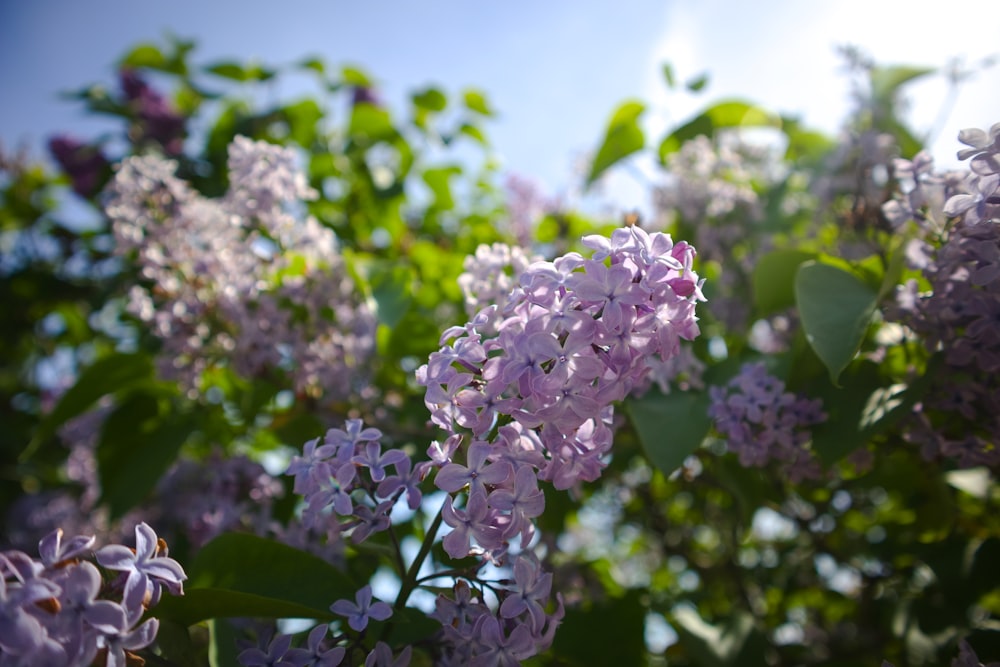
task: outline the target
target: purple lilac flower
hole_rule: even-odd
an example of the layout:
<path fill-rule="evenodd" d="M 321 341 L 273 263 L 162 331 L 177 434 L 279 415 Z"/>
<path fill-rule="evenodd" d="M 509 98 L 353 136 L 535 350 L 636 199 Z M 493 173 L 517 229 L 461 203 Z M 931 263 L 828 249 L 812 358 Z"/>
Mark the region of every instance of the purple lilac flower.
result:
<path fill-rule="evenodd" d="M 527 613 L 530 619 L 532 632 L 541 632 L 547 617 L 544 606 L 549 599 L 552 581 L 552 573 L 543 572 L 539 563 L 528 555 L 523 555 L 514 562 L 514 576 L 515 588 L 508 593 L 499 608 L 500 618 L 511 619 Z"/>
<path fill-rule="evenodd" d="M 398 656 L 394 656 L 391 647 L 384 642 L 379 641 L 365 659 L 364 667 L 408 667 L 412 654 L 412 647 L 407 645 L 403 649 Z"/>
<path fill-rule="evenodd" d="M 135 256 L 144 280 L 129 291 L 127 310 L 147 324 L 164 345 L 159 361 L 162 376 L 179 381 L 193 398 L 201 391 L 203 372 L 224 362 L 243 378 L 287 372 L 297 392 L 316 397 L 343 398 L 365 385 L 365 365 L 373 352 L 376 321 L 372 309 L 360 298 L 338 248 L 335 234 L 311 217 L 299 215 L 301 202 L 315 197 L 292 149 L 237 137 L 229 148 L 229 190 L 220 198 L 205 198 L 176 176 L 177 163 L 152 155 L 131 157 L 120 163 L 104 209 L 112 222 L 118 253 Z M 297 270 L 286 271 L 294 261 Z"/>
<path fill-rule="evenodd" d="M 183 151 L 183 141 L 186 133 L 184 116 L 174 110 L 163 95 L 151 87 L 134 69 L 124 69 L 119 73 L 121 87 L 127 104 L 135 117 L 135 122 L 129 137 L 138 145 L 152 140 L 161 147 L 168 155 L 175 156 Z"/>
<path fill-rule="evenodd" d="M 56 530 L 42 539 L 39 546 L 42 557 L 38 561 L 19 551 L 0 552 L 0 663 L 14 665 L 57 665 L 68 667 L 87 667 L 97 660 L 103 665 L 125 666 L 127 661 L 135 657 L 132 652 L 149 646 L 157 635 L 158 621 L 154 618 L 140 623 L 146 610 L 141 600 L 136 605 L 123 598 L 123 589 L 112 582 L 105 583 L 106 578 L 93 563 L 83 558 L 92 557 L 93 537 L 75 537 L 63 543 L 61 531 Z M 177 564 L 177 573 L 170 567 L 171 573 L 183 579 L 183 572 Z"/>
<path fill-rule="evenodd" d="M 500 243 L 489 245 L 480 245 L 476 250 L 474 256 L 467 257 L 463 264 L 464 271 L 458 278 L 458 284 L 462 291 L 467 315 L 472 317 L 485 308 L 494 305 L 501 310 L 505 307 L 508 298 L 522 272 L 533 262 L 542 258 L 532 257 L 520 248 Z"/>
<path fill-rule="evenodd" d="M 809 448 L 810 435 L 809 427 L 826 420 L 819 400 L 810 400 L 785 391 L 784 383 L 768 373 L 763 363 L 743 364 L 740 372 L 724 386 L 710 387 L 711 404 L 708 415 L 715 420 L 716 429 L 725 437 L 729 450 L 735 452 L 743 465 L 760 467 L 777 460 L 793 481 L 819 477 L 823 473 L 817 460 Z"/>
<path fill-rule="evenodd" d="M 509 509 L 481 512 L 472 498 L 494 487 L 512 490 L 520 467 L 527 464 L 537 478 L 551 480 L 560 488 L 569 488 L 578 482 L 596 479 L 610 446 L 611 405 L 644 381 L 648 372 L 647 357 L 671 358 L 679 352 L 679 341 L 698 335 L 694 306 L 702 298 L 698 276 L 691 267 L 694 249 L 686 243 L 674 244 L 669 236 L 632 227 L 616 230 L 610 238 L 588 236 L 583 243 L 597 252 L 590 261 L 573 252 L 551 262 L 535 262 L 524 270 L 504 309 L 483 309 L 469 325 L 448 329 L 441 347 L 417 373 L 418 381 L 428 388 L 425 400 L 435 422 L 453 435 L 471 430 L 471 440 L 464 440 L 465 464 L 450 462 L 439 453 L 437 486 L 452 493 L 470 484 L 469 508 L 460 514 L 452 507 L 447 512 L 455 522 L 465 524 L 469 510 L 501 532 L 513 522 Z M 486 440 L 492 432 L 499 433 L 513 421 L 536 434 Z M 476 525 L 460 535 L 493 534 Z M 458 536 L 451 538 L 455 550 L 461 542 Z M 493 470 L 491 479 L 482 480 L 483 473 Z M 506 460 L 513 468 L 496 468 Z M 529 482 L 522 472 L 521 489 Z"/>
<path fill-rule="evenodd" d="M 46 568 L 55 568 L 67 562 L 81 557 L 89 553 L 96 540 L 95 536 L 76 536 L 67 541 L 63 541 L 63 532 L 60 527 L 39 541 L 39 556 Z"/>
<path fill-rule="evenodd" d="M 506 636 L 500 622 L 496 617 L 489 615 L 484 615 L 477 621 L 474 633 L 477 638 L 479 650 L 469 664 L 475 667 L 520 667 L 521 660 L 536 654 L 536 648 L 529 629 L 527 625 L 518 625 Z"/>
<path fill-rule="evenodd" d="M 104 182 L 110 174 L 110 164 L 99 147 L 85 144 L 71 137 L 65 136 L 55 136 L 50 139 L 48 143 L 49 150 L 65 174 L 69 177 L 73 190 L 82 197 L 89 198 L 97 194 Z"/>
<path fill-rule="evenodd" d="M 27 609 L 36 602 L 52 598 L 61 590 L 54 582 L 32 578 L 23 578 L 18 568 L 11 562 L 9 554 L 0 554 L 0 595 L 0 650 L 11 655 L 24 655 L 35 652 L 44 647 L 50 641 L 45 628 Z"/>
<path fill-rule="evenodd" d="M 941 355 L 944 365 L 908 421 L 904 437 L 920 448 L 924 458 L 947 457 L 962 467 L 994 466 L 1000 463 L 1000 452 L 995 445 L 1000 432 L 1000 403 L 995 376 L 1000 369 L 1000 248 L 1000 169 L 997 143 L 998 123 L 986 131 L 970 128 L 961 132 L 958 140 L 970 147 L 959 152 L 960 159 L 971 159 L 964 184 L 956 182 L 944 207 L 945 213 L 959 218 L 948 227 L 925 230 L 933 243 L 921 243 L 911 256 L 918 260 L 913 267 L 921 269 L 931 289 L 921 294 L 914 281 L 899 291 L 894 315 L 922 338 L 929 352 Z"/>
<path fill-rule="evenodd" d="M 156 534 L 149 525 L 143 522 L 135 527 L 136 545 L 134 551 L 121 545 L 109 545 L 98 550 L 95 555 L 99 564 L 108 569 L 127 573 L 124 594 L 127 609 L 134 609 L 144 605 L 156 604 L 160 597 L 162 588 L 166 588 L 174 595 L 182 594 L 183 581 L 187 578 L 178 562 L 160 553 L 161 549 Z"/>
<path fill-rule="evenodd" d="M 609 237 L 587 236 L 582 243 L 594 251 L 592 260 L 572 252 L 551 262 L 535 262 L 523 270 L 502 309 L 493 304 L 479 311 L 466 324 L 446 329 L 440 347 L 417 372 L 433 422 L 445 429 L 448 438 L 430 444 L 428 461 L 415 467 L 406 456 L 382 454 L 379 431 L 365 429 L 360 421 L 348 422 L 346 431 L 331 429 L 324 444 L 311 440 L 289 468 L 306 500 L 304 522 L 318 529 L 325 515 L 333 519 L 352 509 L 351 518 L 331 528 L 332 533 L 350 530 L 354 542 L 389 525 L 388 512 L 406 489 L 413 508 L 415 483 L 436 467 L 435 485 L 447 493 L 440 518 L 451 529 L 443 538 L 444 551 L 455 560 L 473 555 L 502 567 L 507 565 L 511 540 L 519 536 L 522 550 L 528 548 L 534 534 L 534 521 L 545 507 L 538 479 L 564 490 L 599 478 L 612 444 L 613 405 L 646 381 L 651 357 L 669 360 L 680 353 L 682 341 L 699 335 L 695 305 L 704 300 L 701 281 L 693 268 L 694 249 L 663 234 L 626 226 Z M 561 596 L 552 615 L 545 612 L 551 590 L 551 574 L 543 572 L 535 559 L 522 555 L 513 560 L 514 580 L 497 585 L 502 604 L 495 613 L 472 597 L 468 585 L 458 581 L 455 602 L 439 596 L 435 617 L 442 622 L 443 664 L 511 664 L 548 648 L 564 613 Z M 364 587 L 354 602 L 339 600 L 330 608 L 360 632 L 370 618 L 385 618 L 391 610 L 385 603 L 372 603 L 370 586 Z M 371 491 L 384 500 L 371 507 Z M 376 663 L 387 664 L 392 654 L 386 652 Z M 395 476 L 384 471 L 390 464 L 397 466 Z"/>
<path fill-rule="evenodd" d="M 287 652 L 287 660 L 297 667 L 336 667 L 342 663 L 346 653 L 346 648 L 342 646 L 337 646 L 330 648 L 324 647 L 324 641 L 330 628 L 325 624 L 321 624 L 312 629 L 307 638 L 305 646 L 301 648 L 294 648 Z"/>
<path fill-rule="evenodd" d="M 342 599 L 335 602 L 330 606 L 331 611 L 336 614 L 347 617 L 349 626 L 356 631 L 360 632 L 367 627 L 369 619 L 380 621 L 388 619 L 392 614 L 392 609 L 387 603 L 380 601 L 372 602 L 372 590 L 369 584 L 358 591 L 354 602 Z"/>
<path fill-rule="evenodd" d="M 266 650 L 259 647 L 252 647 L 244 650 L 237 656 L 237 660 L 245 667 L 291 667 L 296 664 L 292 661 L 289 651 L 291 646 L 292 636 L 288 634 L 278 634 L 267 642 Z"/>

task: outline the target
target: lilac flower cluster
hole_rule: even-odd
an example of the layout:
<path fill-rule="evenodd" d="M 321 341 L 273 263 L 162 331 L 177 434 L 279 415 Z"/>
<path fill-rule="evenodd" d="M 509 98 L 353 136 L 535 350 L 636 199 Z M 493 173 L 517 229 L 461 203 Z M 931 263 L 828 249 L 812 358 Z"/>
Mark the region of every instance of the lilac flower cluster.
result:
<path fill-rule="evenodd" d="M 947 219 L 943 208 L 950 195 L 961 191 L 963 176 L 960 172 L 938 173 L 934 171 L 933 157 L 921 150 L 911 161 L 899 158 L 893 160 L 893 175 L 896 179 L 897 189 L 892 198 L 882 205 L 882 213 L 892 228 L 897 229 L 909 221 L 916 221 L 920 227 L 937 232 L 944 229 Z"/>
<path fill-rule="evenodd" d="M 608 237 L 588 236 L 582 242 L 596 252 L 590 260 L 574 252 L 550 262 L 537 261 L 522 269 L 502 308 L 494 303 L 476 313 L 466 325 L 449 328 L 442 336 L 442 345 L 417 372 L 433 422 L 447 431 L 447 439 L 431 443 L 428 460 L 415 465 L 402 450 L 381 451 L 381 432 L 354 419 L 305 445 L 302 455 L 292 460 L 287 473 L 295 476 L 294 491 L 304 497 L 303 523 L 336 539 L 342 532 L 358 543 L 377 531 L 390 529 L 390 509 L 405 495 L 411 510 L 421 505 L 421 483 L 435 468 L 434 485 L 447 494 L 429 540 L 442 522 L 450 528 L 443 538 L 443 550 L 454 560 L 474 555 L 480 564 L 467 571 L 445 575 L 455 578 L 454 598 L 439 595 L 434 616 L 442 623 L 437 660 L 444 665 L 514 665 L 548 647 L 564 612 L 560 596 L 556 610 L 549 613 L 552 579 L 529 549 L 545 502 L 538 480 L 548 481 L 562 491 L 599 477 L 612 443 L 613 404 L 647 381 L 650 358 L 670 359 L 680 354 L 680 342 L 699 335 L 695 305 L 703 299 L 700 280 L 692 267 L 695 250 L 685 242 L 675 244 L 668 235 L 626 226 Z M 383 612 L 363 588 L 355 602 L 339 601 L 330 609 L 345 616 L 355 631 Z M 475 574 L 488 563 L 509 569 L 512 580 L 481 582 Z M 498 603 L 491 607 L 474 587 L 478 583 L 494 592 Z M 502 248 L 482 248 L 483 254 L 500 255 L 508 263 Z M 521 551 L 508 560 L 510 545 L 517 539 Z"/>
<path fill-rule="evenodd" d="M 654 195 L 658 212 L 662 215 L 678 215 L 689 224 L 696 225 L 709 219 L 721 219 L 735 212 L 743 219 L 758 220 L 763 216 L 762 206 L 753 184 L 767 174 L 768 154 L 746 144 L 720 141 L 716 143 L 704 136 L 699 136 L 684 143 L 679 150 L 668 157 L 666 167 L 670 179 L 667 184 L 656 189 Z"/>
<path fill-rule="evenodd" d="M 649 358 L 669 359 L 679 353 L 681 339 L 692 340 L 698 333 L 695 305 L 701 299 L 701 282 L 692 268 L 694 249 L 684 241 L 675 245 L 668 235 L 630 227 L 616 230 L 611 237 L 587 236 L 582 243 L 595 251 L 592 260 L 573 252 L 550 262 L 535 262 L 525 269 L 504 308 L 486 307 L 464 326 L 451 327 L 442 336 L 442 345 L 417 372 L 418 382 L 427 388 L 425 400 L 434 422 L 449 434 L 443 443 L 434 442 L 428 454 L 438 470 L 433 483 L 448 494 L 442 510 L 443 521 L 451 528 L 442 545 L 452 559 L 473 555 L 501 563 L 515 538 L 526 549 L 535 534 L 534 519 L 544 511 L 544 498 L 537 481 L 547 481 L 562 491 L 599 478 L 612 444 L 613 405 L 646 380 Z M 547 647 L 562 608 L 546 618 L 540 600 L 548 597 L 551 579 L 524 553 L 514 562 L 515 582 L 524 605 L 503 601 L 498 614 L 448 618 L 445 640 L 450 640 L 449 664 L 511 664 Z M 485 632 L 491 638 L 488 644 L 476 644 Z M 439 614 L 450 604 L 464 604 L 439 601 Z"/>
<path fill-rule="evenodd" d="M 312 218 L 299 215 L 303 200 L 314 196 L 290 149 L 237 137 L 229 151 L 230 189 L 221 200 L 202 197 L 174 175 L 176 163 L 154 156 L 128 158 L 119 166 L 106 207 L 120 252 L 136 255 L 145 284 L 134 286 L 129 294 L 129 311 L 148 324 L 163 343 L 160 372 L 196 393 L 205 369 L 228 363 L 242 376 L 255 377 L 281 371 L 291 374 L 296 391 L 336 399 L 349 397 L 356 388 L 343 379 L 349 376 L 363 383 L 365 364 L 374 347 L 375 316 L 360 300 L 339 254 L 334 233 Z"/>
<path fill-rule="evenodd" d="M 921 336 L 931 352 L 941 351 L 948 372 L 940 375 L 915 412 L 905 437 L 922 447 L 923 455 L 930 460 L 941 456 L 952 458 L 962 467 L 1000 464 L 1000 452 L 995 445 L 1000 434 L 1000 402 L 996 377 L 1000 367 L 1000 337 L 996 331 L 1000 316 L 1000 206 L 1000 122 L 987 132 L 975 129 L 962 130 L 958 140 L 970 147 L 959 152 L 960 159 L 972 158 L 964 183 L 947 189 L 950 194 L 941 209 L 944 215 L 957 219 L 943 236 L 943 242 L 936 250 L 928 242 L 911 250 L 908 255 L 930 284 L 929 292 L 921 293 L 915 281 L 910 281 L 899 293 L 897 307 L 904 324 Z M 939 238 L 939 229 L 931 229 L 932 238 Z"/>
<path fill-rule="evenodd" d="M 51 138 L 48 143 L 50 153 L 70 180 L 72 189 L 81 197 L 88 198 L 96 194 L 110 173 L 110 164 L 99 146 L 85 144 L 72 137 L 60 135 Z"/>
<path fill-rule="evenodd" d="M 892 166 L 900 151 L 895 138 L 890 134 L 871 129 L 862 130 L 848 129 L 841 133 L 836 148 L 826 160 L 823 175 L 812 184 L 812 190 L 819 199 L 819 210 L 840 211 L 846 226 L 857 227 L 874 223 L 885 199 Z M 846 207 L 837 205 L 838 199 L 845 196 L 850 199 Z"/>
<path fill-rule="evenodd" d="M 737 454 L 742 465 L 762 467 L 773 461 L 779 461 L 783 469 L 793 482 L 822 477 L 821 464 L 808 447 L 810 436 L 809 427 L 826 420 L 819 400 L 810 400 L 785 391 L 785 383 L 768 373 L 763 363 L 751 363 L 742 365 L 741 371 L 724 386 L 712 386 L 709 390 L 711 401 L 708 415 L 715 420 L 715 427 L 726 439 L 729 450 Z"/>
<path fill-rule="evenodd" d="M 323 440 L 315 439 L 305 444 L 302 456 L 295 456 L 285 473 L 294 476 L 294 492 L 304 497 L 305 505 L 301 520 L 306 528 L 326 535 L 329 542 L 336 542 L 342 534 L 348 534 L 354 544 L 360 543 L 372 534 L 387 530 L 390 525 L 389 514 L 397 501 L 405 494 L 409 508 L 416 509 L 421 505 L 422 492 L 419 486 L 429 468 L 427 463 L 415 465 L 403 450 L 393 449 L 383 453 L 381 444 L 382 432 L 374 428 L 365 428 L 361 419 L 347 420 L 344 429 L 330 429 Z"/>
<path fill-rule="evenodd" d="M 261 645 L 244 650 L 238 656 L 239 663 L 245 667 L 336 667 L 343 664 L 353 646 L 343 644 L 347 639 L 346 633 L 329 637 L 330 627 L 325 623 L 313 627 L 302 646 L 292 647 L 293 634 L 278 634 L 272 638 L 264 637 Z M 369 619 L 386 620 L 393 614 L 388 604 L 380 601 L 372 602 L 370 586 L 366 586 L 357 593 L 356 601 L 338 600 L 330 607 L 333 612 L 348 617 L 348 625 L 359 633 L 366 628 Z M 406 646 L 396 655 L 387 643 L 378 641 L 370 652 L 365 655 L 364 667 L 408 667 L 412 654 L 412 647 Z M 357 664 L 350 661 L 346 664 Z"/>
<path fill-rule="evenodd" d="M 959 160 L 970 159 L 969 167 L 970 171 L 966 178 L 966 192 L 953 195 L 946 203 L 944 211 L 948 216 L 962 216 L 965 224 L 973 224 L 983 221 L 995 221 L 1000 219 L 1000 123 L 995 123 L 987 132 L 977 128 L 963 129 L 959 135 L 959 141 L 969 147 L 958 152 Z"/>
<path fill-rule="evenodd" d="M 93 552 L 95 537 L 78 536 L 66 540 L 61 530 L 53 531 L 39 542 L 39 560 L 19 551 L 0 552 L 0 665 L 12 667 L 31 666 L 87 667 L 93 664 L 122 667 L 133 659 L 132 652 L 149 646 L 155 639 L 159 624 L 155 617 L 140 623 L 146 609 L 157 604 L 164 589 L 174 595 L 181 595 L 186 576 L 181 566 L 167 554 L 166 545 L 147 524 L 141 523 L 135 527 L 136 547 L 132 549 L 119 545 L 107 545 Z M 101 576 L 103 571 L 120 573 L 117 577 Z"/>
<path fill-rule="evenodd" d="M 533 262 L 542 259 L 536 256 L 529 256 L 522 248 L 501 243 L 495 243 L 491 245 L 481 244 L 473 255 L 466 258 L 463 264 L 464 271 L 458 278 L 458 284 L 462 291 L 466 313 L 471 317 L 494 303 L 501 311 L 506 306 L 508 298 L 522 272 Z"/>
<path fill-rule="evenodd" d="M 193 547 L 198 548 L 224 532 L 247 530 L 260 534 L 266 534 L 271 527 L 272 508 L 274 501 L 284 493 L 280 482 L 269 475 L 261 465 L 243 456 L 224 457 L 214 453 L 203 462 L 181 460 L 162 477 L 156 488 L 157 501 L 145 514 L 156 514 L 158 524 L 175 527 Z"/>
<path fill-rule="evenodd" d="M 534 262 L 521 275 L 519 285 L 502 311 L 494 306 L 482 310 L 467 325 L 449 328 L 442 336 L 443 345 L 417 372 L 418 382 L 427 388 L 425 400 L 434 421 L 451 436 L 431 457 L 442 468 L 434 483 L 450 494 L 470 484 L 468 509 L 455 517 L 482 513 L 484 518 L 476 521 L 492 527 L 473 536 L 486 551 L 494 551 L 518 532 L 519 520 L 487 502 L 486 492 L 511 491 L 518 495 L 531 491 L 516 480 L 528 483 L 537 476 L 563 490 L 598 477 L 611 444 L 612 404 L 624 398 L 648 374 L 648 357 L 670 358 L 678 354 L 681 339 L 691 340 L 699 334 L 694 304 L 703 299 L 700 280 L 692 268 L 694 249 L 684 241 L 674 245 L 669 235 L 628 227 L 616 230 L 611 237 L 587 236 L 582 241 L 596 252 L 591 260 L 572 252 L 551 262 Z M 453 460 L 461 448 L 466 464 Z M 490 338 L 483 333 L 489 326 L 498 332 Z M 531 473 L 519 476 L 522 467 Z"/>
<path fill-rule="evenodd" d="M 137 145 L 153 143 L 161 148 L 167 154 L 173 156 L 180 155 L 183 149 L 183 141 L 186 134 L 186 119 L 172 107 L 163 95 L 151 87 L 134 69 L 123 69 L 120 73 L 120 84 L 126 106 L 132 114 L 134 119 L 129 131 L 129 139 Z"/>
<path fill-rule="evenodd" d="M 747 327 L 751 311 L 744 291 L 758 253 L 734 252 L 738 246 L 746 246 L 751 238 L 756 245 L 755 251 L 762 252 L 770 242 L 770 235 L 754 239 L 752 229 L 764 219 L 764 203 L 758 194 L 758 188 L 765 188 L 775 183 L 782 174 L 774 152 L 740 141 L 736 135 L 722 135 L 713 140 L 701 135 L 684 143 L 679 150 L 668 157 L 666 164 L 667 181 L 653 191 L 658 224 L 668 225 L 676 221 L 691 230 L 702 261 L 724 264 L 708 310 L 731 331 Z M 795 201 L 791 192 L 785 201 Z"/>

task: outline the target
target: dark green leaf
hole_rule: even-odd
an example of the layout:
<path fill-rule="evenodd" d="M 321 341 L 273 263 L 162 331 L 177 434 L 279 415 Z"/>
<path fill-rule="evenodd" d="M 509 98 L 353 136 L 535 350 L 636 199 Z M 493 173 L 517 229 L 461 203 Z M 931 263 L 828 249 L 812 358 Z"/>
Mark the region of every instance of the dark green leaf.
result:
<path fill-rule="evenodd" d="M 674 392 L 664 395 L 654 389 L 640 398 L 632 398 L 625 402 L 625 410 L 635 427 L 648 458 L 666 475 L 670 474 L 701 445 L 711 426 L 711 420 L 708 415 L 709 397 L 705 392 Z"/>
<path fill-rule="evenodd" d="M 704 73 L 688 81 L 685 85 L 688 90 L 692 92 L 699 92 L 705 88 L 709 80 L 709 74 Z"/>
<path fill-rule="evenodd" d="M 586 181 L 587 186 L 591 185 L 599 176 L 611 166 L 635 152 L 642 149 L 645 143 L 644 135 L 637 121 L 645 108 L 642 103 L 635 101 L 627 101 L 618 107 L 614 113 L 606 129 L 604 138 L 596 154 Z"/>
<path fill-rule="evenodd" d="M 101 502 L 107 505 L 113 518 L 118 518 L 142 501 L 156 485 L 161 476 L 174 462 L 182 446 L 196 429 L 196 421 L 191 415 L 162 414 L 161 399 L 146 392 L 138 392 L 131 395 L 105 420 L 97 450 L 98 475 L 101 483 Z"/>
<path fill-rule="evenodd" d="M 239 664 L 238 660 L 239 650 L 237 642 L 241 635 L 230 621 L 225 618 L 211 619 L 207 623 L 210 640 L 208 654 L 210 667 L 230 667 Z"/>
<path fill-rule="evenodd" d="M 570 660 L 572 664 L 581 666 L 600 665 L 641 665 L 645 650 L 644 637 L 645 609 L 641 602 L 641 591 L 631 590 L 624 597 L 608 599 L 589 608 L 567 610 L 565 617 L 555 637 L 553 651 L 558 657 Z"/>
<path fill-rule="evenodd" d="M 795 304 L 794 279 L 800 264 L 816 258 L 815 253 L 791 249 L 773 251 L 760 258 L 755 265 L 752 277 L 752 287 L 755 306 L 759 315 L 764 316 L 783 310 Z"/>
<path fill-rule="evenodd" d="M 130 387 L 153 376 L 153 365 L 148 356 L 136 353 L 115 353 L 100 359 L 81 373 L 76 383 L 65 393 L 52 411 L 44 420 L 36 432 L 31 445 L 25 450 L 26 454 L 31 452 L 67 421 L 83 413 L 95 404 L 101 397 Z"/>
<path fill-rule="evenodd" d="M 841 386 L 823 385 L 816 388 L 811 397 L 823 400 L 823 408 L 828 416 L 826 421 L 813 429 L 813 448 L 826 464 L 832 464 L 870 441 L 873 437 L 885 432 L 911 411 L 913 406 L 925 393 L 933 377 L 933 365 L 924 376 L 908 386 L 899 384 L 888 384 L 880 375 L 876 364 L 866 361 L 850 367 L 840 378 Z"/>
<path fill-rule="evenodd" d="M 865 336 L 877 303 L 877 293 L 857 277 L 845 270 L 826 264 L 810 261 L 801 265 L 795 277 L 795 292 L 797 305 L 807 340 L 827 368 L 832 382 L 836 384 L 841 373 L 855 356 Z"/>
<path fill-rule="evenodd" d="M 669 63 L 664 63 L 662 66 L 662 73 L 665 81 L 667 85 L 668 89 L 673 89 L 676 85 L 676 78 L 673 69 L 672 65 Z"/>
<path fill-rule="evenodd" d="M 334 617 L 328 607 L 338 599 L 353 599 L 358 587 L 344 573 L 318 557 L 285 544 L 248 534 L 231 533 L 221 535 L 202 548 L 187 570 L 189 578 L 185 585 L 185 596 L 165 597 L 153 611 L 156 616 L 172 619 L 187 625 L 211 618 L 257 616 L 270 618 L 300 617 L 330 620 Z"/>
<path fill-rule="evenodd" d="M 441 630 L 441 624 L 428 616 L 425 612 L 412 608 L 406 608 L 399 610 L 395 610 L 391 618 L 382 624 L 387 627 L 386 638 L 396 645 L 421 643 L 422 642 Z M 373 626 L 377 627 L 379 625 L 376 621 Z"/>
<path fill-rule="evenodd" d="M 159 627 L 156 637 L 156 644 L 163 656 L 170 661 L 171 665 L 178 667 L 199 667 L 203 664 L 199 658 L 198 650 L 192 641 L 187 626 L 175 622 L 168 619 L 160 619 Z"/>

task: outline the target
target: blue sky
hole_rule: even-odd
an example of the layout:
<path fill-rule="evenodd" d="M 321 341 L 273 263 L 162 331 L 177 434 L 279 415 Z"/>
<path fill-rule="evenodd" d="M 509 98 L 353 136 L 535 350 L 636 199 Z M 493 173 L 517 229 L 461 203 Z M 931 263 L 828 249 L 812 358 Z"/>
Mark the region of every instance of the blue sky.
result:
<path fill-rule="evenodd" d="M 197 62 L 255 58 L 268 65 L 289 64 L 308 54 L 318 54 L 332 64 L 357 63 L 376 76 L 387 101 L 399 104 L 410 90 L 433 82 L 454 93 L 469 85 L 485 89 L 500 113 L 490 133 L 507 169 L 537 179 L 551 193 L 569 192 L 579 180 L 574 167 L 598 143 L 605 121 L 617 103 L 631 96 L 651 103 L 644 117 L 652 138 L 685 118 L 710 99 L 739 96 L 782 112 L 797 113 L 812 125 L 833 132 L 849 106 L 848 83 L 834 50 L 836 44 L 857 44 L 883 62 L 939 66 L 958 56 L 970 64 L 1000 50 L 1000 3 L 995 0 L 954 0 L 946 4 L 914 0 L 760 1 L 704 0 L 609 0 L 476 2 L 472 0 L 400 0 L 259 2 L 255 0 L 174 0 L 154 3 L 131 0 L 38 0 L 31 2 L 0 1 L 0 83 L 5 96 L 0 108 L 0 140 L 7 147 L 25 143 L 39 154 L 46 135 L 65 128 L 85 135 L 104 125 L 82 119 L 76 107 L 56 94 L 95 81 L 113 82 L 112 62 L 130 45 L 143 40 L 158 41 L 167 32 L 198 40 Z M 962 126 L 986 127 L 1000 119 L 1000 66 L 972 78 L 964 87 L 933 150 L 942 161 L 954 164 L 955 135 Z M 930 130 L 942 104 L 946 87 L 939 76 L 913 88 L 912 117 L 918 129 Z M 682 80 L 707 71 L 712 78 L 702 97 L 667 92 L 660 72 L 668 60 Z M 646 204 L 627 200 L 646 197 L 628 175 L 612 177 L 607 194 L 624 208 Z"/>

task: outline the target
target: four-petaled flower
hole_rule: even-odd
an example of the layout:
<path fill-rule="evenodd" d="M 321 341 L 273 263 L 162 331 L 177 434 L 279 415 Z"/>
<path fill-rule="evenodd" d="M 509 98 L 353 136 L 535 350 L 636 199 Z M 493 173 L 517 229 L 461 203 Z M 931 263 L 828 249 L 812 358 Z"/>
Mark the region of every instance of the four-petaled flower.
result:
<path fill-rule="evenodd" d="M 392 609 L 387 603 L 380 601 L 372 602 L 372 590 L 369 584 L 358 591 L 354 602 L 344 599 L 338 600 L 329 607 L 334 613 L 348 618 L 348 625 L 353 629 L 360 632 L 366 628 L 370 618 L 380 621 L 388 619 L 392 614 Z"/>
<path fill-rule="evenodd" d="M 134 609 L 140 606 L 155 604 L 159 599 L 162 587 L 166 587 L 174 594 L 182 594 L 182 582 L 187 578 L 180 564 L 168 557 L 158 555 L 159 547 L 157 535 L 147 523 L 143 522 L 135 526 L 136 546 L 134 551 L 121 545 L 109 545 L 98 550 L 95 555 L 99 564 L 109 569 L 128 573 L 125 585 L 124 601 L 126 609 Z"/>

